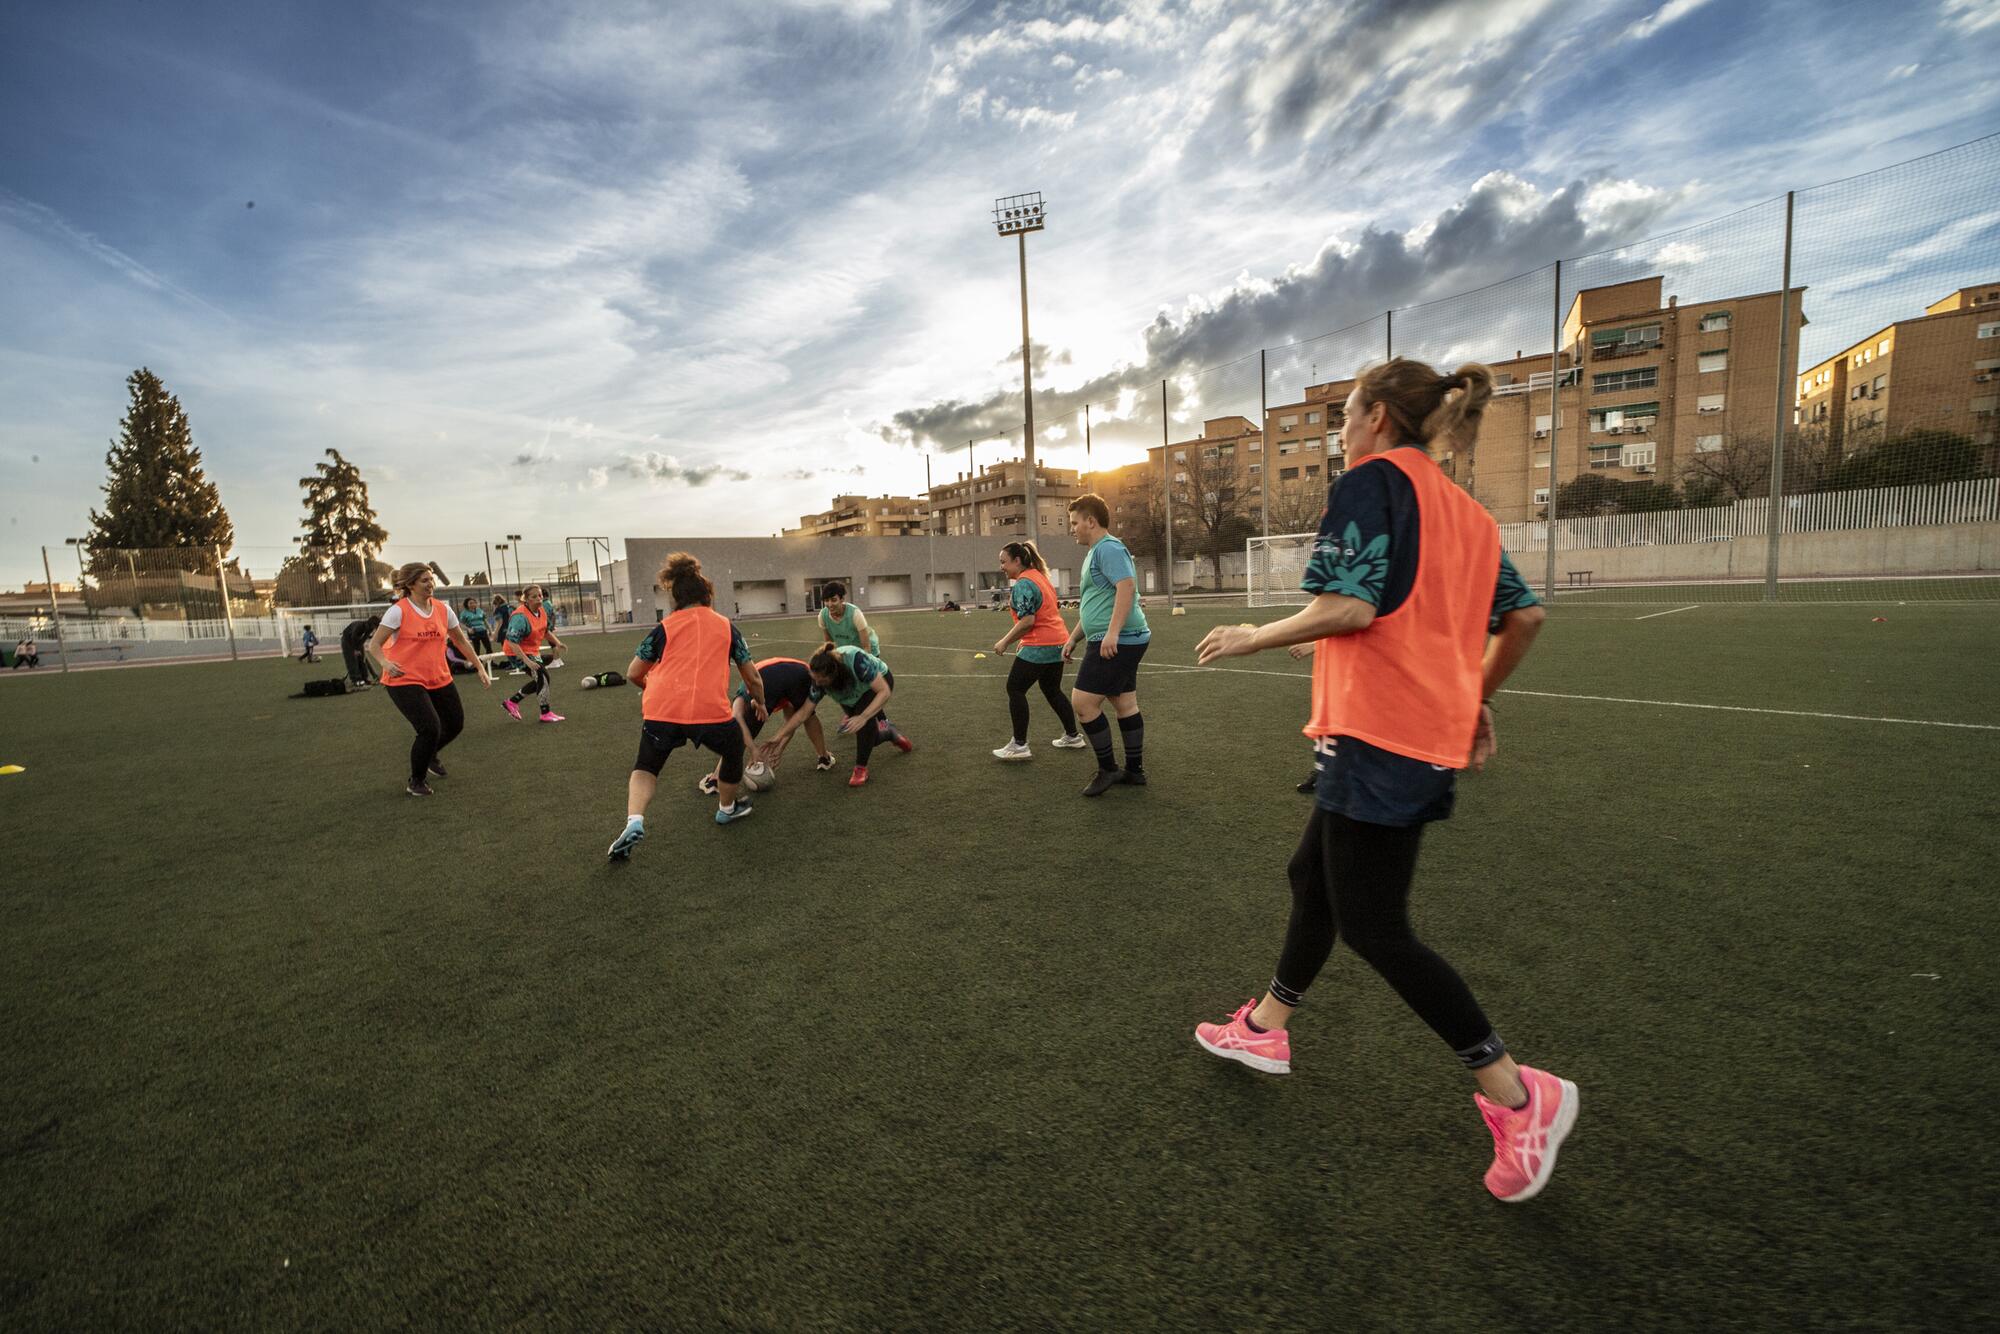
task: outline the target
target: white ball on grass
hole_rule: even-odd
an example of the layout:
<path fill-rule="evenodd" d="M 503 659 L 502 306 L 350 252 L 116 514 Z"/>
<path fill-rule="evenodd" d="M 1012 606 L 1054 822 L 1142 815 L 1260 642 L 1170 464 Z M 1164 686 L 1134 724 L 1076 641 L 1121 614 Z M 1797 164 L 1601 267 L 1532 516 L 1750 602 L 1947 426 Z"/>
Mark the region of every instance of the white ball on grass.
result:
<path fill-rule="evenodd" d="M 744 788 L 752 792 L 763 792 L 775 787 L 776 773 L 767 763 L 755 762 L 745 767 L 742 782 Z"/>

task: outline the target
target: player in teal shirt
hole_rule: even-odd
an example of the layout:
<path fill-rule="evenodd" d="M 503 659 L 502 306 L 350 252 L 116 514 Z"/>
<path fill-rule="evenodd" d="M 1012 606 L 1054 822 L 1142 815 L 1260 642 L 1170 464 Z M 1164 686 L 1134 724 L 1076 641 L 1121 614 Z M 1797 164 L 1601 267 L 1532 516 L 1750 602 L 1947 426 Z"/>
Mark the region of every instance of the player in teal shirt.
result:
<path fill-rule="evenodd" d="M 815 713 L 813 706 L 830 695 L 841 705 L 845 717 L 837 730 L 854 736 L 857 744 L 856 761 L 848 786 L 859 787 L 869 781 L 868 763 L 877 741 L 886 740 L 907 754 L 915 745 L 893 724 L 878 728 L 877 723 L 885 711 L 894 687 L 893 673 L 883 661 L 859 647 L 825 644 L 817 651 L 808 664 L 813 683 L 806 708 L 797 709 L 769 744 L 778 748 Z"/>
<path fill-rule="evenodd" d="M 1109 508 L 1101 497 L 1088 493 L 1073 500 L 1069 507 L 1070 534 L 1088 550 L 1081 575 L 1081 604 L 1078 624 L 1063 651 L 1066 660 L 1082 645 L 1085 654 L 1072 691 L 1073 708 L 1098 761 L 1098 770 L 1082 793 L 1093 798 L 1119 784 L 1142 786 L 1148 781 L 1143 764 L 1143 722 L 1136 690 L 1138 668 L 1151 636 L 1138 594 L 1136 570 L 1126 545 L 1108 532 Z M 1102 714 L 1107 701 L 1117 715 L 1126 757 L 1122 772 L 1117 765 L 1108 721 Z"/>

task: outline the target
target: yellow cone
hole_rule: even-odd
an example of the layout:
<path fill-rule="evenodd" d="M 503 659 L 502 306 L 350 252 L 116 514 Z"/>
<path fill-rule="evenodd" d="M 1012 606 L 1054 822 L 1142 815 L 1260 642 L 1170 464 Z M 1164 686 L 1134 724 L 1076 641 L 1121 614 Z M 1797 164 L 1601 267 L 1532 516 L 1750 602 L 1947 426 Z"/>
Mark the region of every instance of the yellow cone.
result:
<path fill-rule="evenodd" d="M 987 655 L 981 651 L 973 655 L 975 660 L 981 660 L 985 659 Z"/>
<path fill-rule="evenodd" d="M 0 765 L 0 775 L 11 775 L 26 772 L 23 766 L 12 764 Z"/>

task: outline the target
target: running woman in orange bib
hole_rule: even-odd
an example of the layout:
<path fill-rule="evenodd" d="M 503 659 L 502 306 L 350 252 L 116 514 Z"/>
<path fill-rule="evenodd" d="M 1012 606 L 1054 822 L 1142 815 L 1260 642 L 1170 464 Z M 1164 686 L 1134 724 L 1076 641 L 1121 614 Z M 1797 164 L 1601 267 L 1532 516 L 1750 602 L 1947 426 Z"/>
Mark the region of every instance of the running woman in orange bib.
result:
<path fill-rule="evenodd" d="M 385 612 L 368 645 L 389 697 L 415 730 L 407 792 L 413 796 L 431 796 L 428 776 L 446 777 L 439 753 L 463 730 L 464 713 L 446 657 L 447 640 L 475 664 L 483 686 L 491 687 L 492 679 L 484 663 L 479 661 L 448 602 L 433 599 L 436 577 L 426 564 L 412 563 L 400 567 L 393 578 L 398 600 Z"/>
<path fill-rule="evenodd" d="M 1474 1099 L 1495 1143 L 1485 1187 L 1506 1203 L 1529 1199 L 1544 1187 L 1578 1112 L 1576 1084 L 1514 1060 L 1460 974 L 1413 934 L 1407 908 L 1424 825 L 1451 814 L 1456 770 L 1482 767 L 1495 748 L 1491 698 L 1527 652 L 1542 623 L 1544 611 L 1505 557 L 1494 519 L 1432 461 L 1431 448 L 1468 449 L 1494 385 L 1490 369 L 1471 364 L 1448 376 L 1400 357 L 1362 373 L 1346 404 L 1342 442 L 1351 469 L 1333 486 L 1303 586 L 1315 599 L 1296 615 L 1258 628 L 1224 627 L 1207 634 L 1196 651 L 1202 663 L 1315 641 L 1311 720 L 1305 729 L 1322 755 L 1315 810 L 1288 868 L 1294 902 L 1283 948 L 1268 991 L 1224 1022 L 1199 1024 L 1195 1038 L 1205 1050 L 1267 1073 L 1290 1072 L 1289 1020 L 1341 936 L 1456 1053 L 1479 1087 Z"/>
<path fill-rule="evenodd" d="M 1062 690 L 1063 652 L 1070 633 L 1061 615 L 1056 591 L 1048 577 L 1048 566 L 1032 540 L 1008 542 L 999 550 L 998 563 L 1002 573 L 1012 581 L 1009 606 L 1015 625 L 991 650 L 1001 656 L 1016 643 L 1021 644 L 1006 681 L 1012 734 L 1009 744 L 991 752 L 1002 761 L 1024 761 L 1033 758 L 1027 737 L 1030 720 L 1027 691 L 1037 685 L 1065 729 L 1051 744 L 1058 748 L 1081 749 L 1090 744 L 1078 730 L 1074 708 Z"/>
<path fill-rule="evenodd" d="M 565 718 L 552 710 L 549 672 L 541 661 L 541 647 L 545 639 L 560 655 L 567 647 L 551 628 L 544 590 L 540 584 L 530 584 L 523 591 L 521 603 L 514 608 L 503 631 L 505 651 L 510 660 L 526 671 L 529 681 L 502 704 L 505 711 L 516 720 L 521 719 L 520 704 L 531 691 L 539 694 L 540 720 L 544 723 L 561 723 Z"/>
<path fill-rule="evenodd" d="M 624 829 L 607 850 L 611 860 L 625 860 L 645 834 L 644 817 L 666 757 L 685 743 L 719 755 L 716 824 L 728 824 L 752 814 L 751 802 L 737 798 L 745 749 L 744 737 L 732 714 L 728 685 L 732 663 L 741 676 L 754 717 L 761 719 L 768 713 L 763 684 L 742 637 L 729 620 L 713 610 L 713 585 L 702 575 L 700 561 L 688 552 L 672 553 L 656 578 L 656 587 L 670 592 L 675 610 L 652 629 L 625 670 L 627 679 L 642 690 L 642 733 L 637 757 L 628 782 L 628 818 Z"/>

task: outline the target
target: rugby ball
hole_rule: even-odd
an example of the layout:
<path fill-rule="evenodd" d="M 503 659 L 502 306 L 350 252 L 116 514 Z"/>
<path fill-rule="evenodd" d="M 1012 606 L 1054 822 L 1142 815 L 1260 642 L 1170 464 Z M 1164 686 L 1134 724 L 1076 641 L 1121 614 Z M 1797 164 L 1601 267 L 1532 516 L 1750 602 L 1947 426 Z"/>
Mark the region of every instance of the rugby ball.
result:
<path fill-rule="evenodd" d="M 742 786 L 752 792 L 765 792 L 775 787 L 776 773 L 768 764 L 760 761 L 746 766 L 743 773 Z"/>

